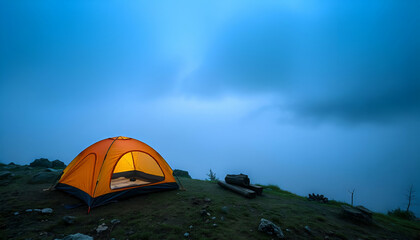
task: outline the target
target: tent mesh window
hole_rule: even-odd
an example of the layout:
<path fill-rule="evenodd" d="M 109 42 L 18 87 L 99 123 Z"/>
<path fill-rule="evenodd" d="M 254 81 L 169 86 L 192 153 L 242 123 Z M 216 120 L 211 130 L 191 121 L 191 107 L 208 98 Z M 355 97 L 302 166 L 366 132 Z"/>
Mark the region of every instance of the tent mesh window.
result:
<path fill-rule="evenodd" d="M 111 180 L 110 185 L 111 190 L 130 187 L 154 183 L 162 181 L 165 179 L 164 175 L 160 167 L 154 158 L 147 154 L 143 152 L 137 151 L 130 151 L 132 152 L 125 153 L 118 161 L 114 169 Z"/>

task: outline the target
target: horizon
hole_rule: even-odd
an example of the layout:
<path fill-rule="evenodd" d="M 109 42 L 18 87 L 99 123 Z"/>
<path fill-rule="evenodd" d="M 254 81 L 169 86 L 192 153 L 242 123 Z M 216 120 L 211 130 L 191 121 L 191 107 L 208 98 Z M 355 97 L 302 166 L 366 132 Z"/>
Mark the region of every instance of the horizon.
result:
<path fill-rule="evenodd" d="M 318 193 L 339 201 L 350 202 L 349 191 L 355 189 L 355 203 L 383 213 L 398 208 L 405 208 L 407 201 L 404 195 L 412 183 L 415 190 L 420 191 L 420 35 L 420 1 L 279 1 L 186 2 L 161 4 L 130 1 L 124 3 L 108 0 L 104 2 L 56 2 L 4 1 L 0 3 L 0 105 L 1 109 L 0 163 L 28 164 L 37 158 L 58 159 L 67 164 L 83 150 L 94 143 L 108 137 L 125 136 L 143 141 L 161 154 L 173 169 L 187 170 L 193 178 L 204 179 L 211 168 L 221 180 L 228 173 L 246 173 L 254 183 L 278 185 L 282 189 L 304 196 L 310 193 Z M 420 217 L 419 199 L 410 209 Z"/>

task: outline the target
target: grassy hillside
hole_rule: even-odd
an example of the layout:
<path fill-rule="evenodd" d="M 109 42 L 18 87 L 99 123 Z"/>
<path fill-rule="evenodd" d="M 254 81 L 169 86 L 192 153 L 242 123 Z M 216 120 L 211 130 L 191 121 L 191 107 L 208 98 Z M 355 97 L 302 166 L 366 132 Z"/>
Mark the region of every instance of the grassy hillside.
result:
<path fill-rule="evenodd" d="M 257 231 L 261 217 L 272 221 L 282 228 L 286 239 L 420 239 L 420 222 L 402 220 L 382 214 L 373 214 L 373 225 L 364 225 L 347 220 L 341 216 L 341 204 L 333 201 L 327 204 L 310 201 L 304 198 L 279 189 L 274 186 L 266 186 L 263 196 L 252 199 L 247 199 L 219 187 L 216 183 L 190 179 L 180 179 L 188 191 L 169 191 L 138 196 L 93 209 L 89 215 L 85 206 L 70 210 L 64 208 L 64 204 L 75 204 L 81 201 L 60 191 L 42 191 L 50 184 L 27 184 L 31 176 L 45 169 L 33 169 L 23 166 L 5 169 L 16 174 L 8 183 L 2 182 L 3 186 L 0 186 L 0 239 L 49 239 L 62 238 L 68 234 L 81 233 L 89 235 L 97 239 L 260 239 L 273 239 L 273 237 Z M 53 208 L 53 214 L 44 214 L 37 212 L 25 212 L 25 209 Z M 66 224 L 63 220 L 63 216 L 76 216 L 74 224 Z M 98 235 L 95 230 L 103 222 L 109 229 Z M 115 218 L 121 222 L 117 224 L 109 223 Z M 305 226 L 310 227 L 310 231 L 305 230 Z M 1 166 L 2 170 L 8 166 Z M 188 232 L 188 237 L 183 236 Z M 211 215 L 206 214 L 203 209 Z"/>

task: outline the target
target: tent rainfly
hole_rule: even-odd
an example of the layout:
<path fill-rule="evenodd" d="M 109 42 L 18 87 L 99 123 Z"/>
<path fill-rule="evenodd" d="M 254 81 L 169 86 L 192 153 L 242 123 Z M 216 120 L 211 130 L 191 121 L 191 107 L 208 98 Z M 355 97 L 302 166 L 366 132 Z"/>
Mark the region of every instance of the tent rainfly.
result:
<path fill-rule="evenodd" d="M 81 199 L 86 202 L 90 209 L 110 202 L 114 200 L 140 194 L 164 190 L 178 189 L 178 185 L 175 180 L 172 169 L 158 152 L 146 144 L 133 138 L 123 137 L 122 136 L 102 140 L 90 146 L 81 152 L 64 170 L 55 187 L 57 189 L 71 194 Z"/>

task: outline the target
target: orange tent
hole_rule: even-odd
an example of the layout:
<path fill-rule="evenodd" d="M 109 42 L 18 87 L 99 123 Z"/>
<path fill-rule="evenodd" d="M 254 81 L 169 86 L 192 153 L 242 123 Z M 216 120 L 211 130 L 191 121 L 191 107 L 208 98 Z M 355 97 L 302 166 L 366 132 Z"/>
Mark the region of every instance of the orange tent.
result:
<path fill-rule="evenodd" d="M 178 189 L 178 185 L 173 176 L 173 171 L 161 155 L 148 145 L 135 139 L 121 136 L 120 137 L 108 138 L 91 145 L 80 153 L 65 169 L 55 188 L 74 195 L 85 201 L 90 208 L 105 204 L 116 199 L 139 194 L 163 190 Z"/>

